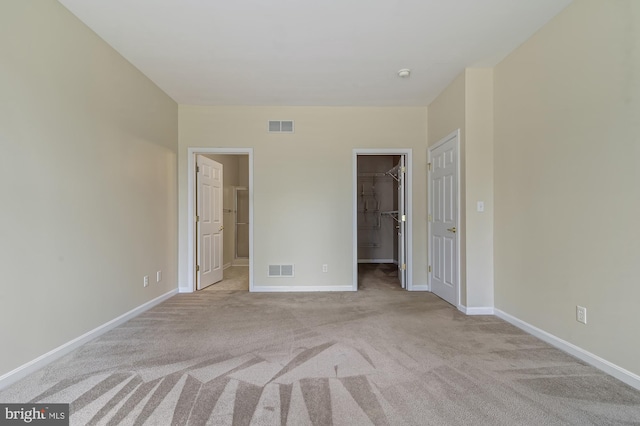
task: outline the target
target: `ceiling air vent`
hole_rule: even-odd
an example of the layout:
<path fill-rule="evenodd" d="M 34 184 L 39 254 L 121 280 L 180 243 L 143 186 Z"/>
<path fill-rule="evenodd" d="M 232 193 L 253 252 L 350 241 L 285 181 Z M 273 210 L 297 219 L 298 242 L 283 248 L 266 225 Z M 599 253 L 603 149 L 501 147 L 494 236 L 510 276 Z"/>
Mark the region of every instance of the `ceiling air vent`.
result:
<path fill-rule="evenodd" d="M 294 133 L 294 122 L 291 120 L 270 120 L 268 123 L 268 131 L 271 133 Z"/>
<path fill-rule="evenodd" d="M 287 265 L 268 265 L 268 277 L 294 277 L 294 265 L 289 264 Z"/>

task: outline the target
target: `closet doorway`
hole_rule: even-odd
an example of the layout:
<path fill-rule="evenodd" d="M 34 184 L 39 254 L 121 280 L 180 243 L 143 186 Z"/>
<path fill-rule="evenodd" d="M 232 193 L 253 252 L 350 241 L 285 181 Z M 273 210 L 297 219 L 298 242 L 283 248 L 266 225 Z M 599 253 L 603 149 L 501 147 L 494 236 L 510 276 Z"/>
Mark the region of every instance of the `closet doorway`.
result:
<path fill-rule="evenodd" d="M 410 174 L 411 154 L 410 150 L 354 150 L 354 289 L 370 289 L 411 290 L 411 241 Z"/>

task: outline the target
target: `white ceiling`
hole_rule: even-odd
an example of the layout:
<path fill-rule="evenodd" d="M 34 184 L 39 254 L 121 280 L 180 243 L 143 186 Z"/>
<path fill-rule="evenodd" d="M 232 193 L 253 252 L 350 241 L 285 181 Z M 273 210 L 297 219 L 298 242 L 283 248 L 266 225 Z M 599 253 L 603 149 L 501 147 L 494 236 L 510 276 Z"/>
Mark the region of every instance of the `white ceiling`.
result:
<path fill-rule="evenodd" d="M 493 66 L 569 4 L 570 0 L 204 0 L 58 0 L 180 104 L 221 105 L 314 105 L 399 106 L 428 105 L 464 68 Z M 396 72 L 402 68 L 411 68 L 410 79 L 400 79 Z"/>

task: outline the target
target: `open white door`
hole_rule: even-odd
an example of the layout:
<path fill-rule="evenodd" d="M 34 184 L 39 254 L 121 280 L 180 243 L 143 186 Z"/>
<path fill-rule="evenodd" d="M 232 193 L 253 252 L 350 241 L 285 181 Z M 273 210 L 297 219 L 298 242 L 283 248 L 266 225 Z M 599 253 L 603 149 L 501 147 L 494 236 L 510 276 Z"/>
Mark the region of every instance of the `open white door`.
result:
<path fill-rule="evenodd" d="M 221 164 L 201 155 L 196 155 L 197 215 L 197 258 L 196 275 L 197 289 L 199 290 L 222 280 L 223 274 L 223 177 Z"/>
<path fill-rule="evenodd" d="M 405 156 L 400 156 L 400 161 L 398 167 L 398 223 L 398 275 L 402 288 L 406 289 L 407 266 L 406 255 L 407 251 L 406 242 L 406 214 L 407 216 L 405 201 L 405 177 L 406 173 L 405 160 Z"/>
<path fill-rule="evenodd" d="M 429 188 L 430 221 L 429 225 L 431 278 L 431 291 L 438 296 L 457 307 L 459 281 L 458 266 L 458 171 L 458 137 L 456 132 L 435 145 L 430 151 L 430 170 L 428 178 Z"/>

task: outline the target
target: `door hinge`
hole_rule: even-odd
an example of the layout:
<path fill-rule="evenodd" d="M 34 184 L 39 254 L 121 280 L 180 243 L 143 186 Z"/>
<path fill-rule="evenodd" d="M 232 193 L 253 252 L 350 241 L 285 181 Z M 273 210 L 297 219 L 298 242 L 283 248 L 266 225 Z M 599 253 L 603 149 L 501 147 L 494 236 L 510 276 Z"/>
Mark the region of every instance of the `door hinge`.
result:
<path fill-rule="evenodd" d="M 432 163 L 428 163 L 428 171 L 431 171 L 432 169 Z"/>
<path fill-rule="evenodd" d="M 400 172 L 402 173 L 406 173 L 406 168 L 407 167 L 403 166 L 400 168 Z"/>
<path fill-rule="evenodd" d="M 432 271 L 432 267 L 430 264 L 428 267 L 428 272 L 431 273 Z"/>
<path fill-rule="evenodd" d="M 197 222 L 201 221 L 200 220 L 199 216 L 197 215 L 196 214 L 195 221 Z"/>
<path fill-rule="evenodd" d="M 200 270 L 200 266 L 198 265 L 196 265 L 196 272 L 199 272 Z"/>
<path fill-rule="evenodd" d="M 404 222 L 406 222 L 406 215 L 402 215 L 401 217 L 401 221 Z"/>
<path fill-rule="evenodd" d="M 404 262 L 401 267 L 401 270 L 406 270 L 406 265 Z"/>
<path fill-rule="evenodd" d="M 433 217 L 430 213 L 428 216 L 428 222 L 433 222 Z"/>
<path fill-rule="evenodd" d="M 200 172 L 200 169 L 198 165 L 196 165 L 196 171 L 197 173 Z"/>

